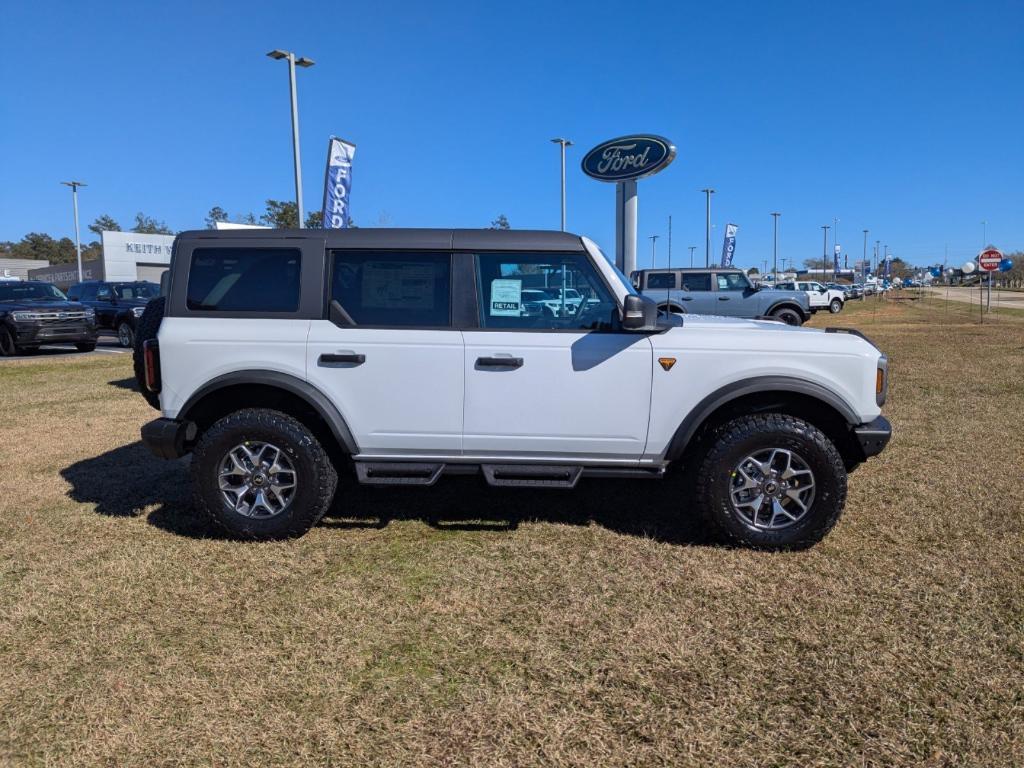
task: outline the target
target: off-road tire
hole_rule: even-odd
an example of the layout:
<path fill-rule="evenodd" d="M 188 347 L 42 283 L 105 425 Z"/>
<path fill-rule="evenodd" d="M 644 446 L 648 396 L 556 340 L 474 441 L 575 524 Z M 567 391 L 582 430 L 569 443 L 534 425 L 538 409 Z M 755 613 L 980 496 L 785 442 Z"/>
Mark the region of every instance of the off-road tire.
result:
<path fill-rule="evenodd" d="M 847 490 L 847 474 L 842 458 L 833 443 L 816 427 L 796 417 L 775 413 L 742 416 L 718 427 L 702 441 L 693 458 L 693 472 L 689 473 L 697 509 L 707 524 L 731 544 L 765 550 L 801 550 L 818 543 L 836 524 L 844 507 Z M 789 449 L 799 454 L 813 472 L 816 485 L 814 499 L 806 515 L 790 526 L 777 530 L 756 529 L 735 511 L 730 500 L 731 473 L 744 457 L 756 451 L 775 447 Z"/>
<path fill-rule="evenodd" d="M 118 341 L 121 347 L 134 349 L 134 331 L 128 322 L 122 321 L 117 328 L 117 333 Z"/>
<path fill-rule="evenodd" d="M 158 297 L 148 302 L 142 315 L 137 322 L 135 332 L 135 344 L 133 354 L 134 375 L 140 392 L 149 405 L 159 411 L 160 406 L 158 395 L 147 390 L 145 383 L 143 344 L 147 340 L 156 338 L 164 313 L 165 303 L 165 297 Z"/>
<path fill-rule="evenodd" d="M 242 409 L 220 419 L 201 436 L 193 451 L 191 467 L 193 499 L 195 507 L 206 514 L 215 525 L 231 537 L 252 540 L 272 540 L 298 537 L 304 534 L 320 520 L 331 504 L 337 484 L 337 474 L 326 452 L 310 430 L 297 420 L 283 413 L 268 409 Z M 269 518 L 249 518 L 237 512 L 226 503 L 218 486 L 218 475 L 221 463 L 229 450 L 248 440 L 268 442 L 282 449 L 295 468 L 297 484 L 294 499 L 281 513 Z"/>
<path fill-rule="evenodd" d="M 86 342 L 84 343 L 74 343 L 77 351 L 85 353 L 94 351 L 97 345 L 96 342 Z"/>
<path fill-rule="evenodd" d="M 13 335 L 6 327 L 0 326 L 0 356 L 13 356 L 19 354 L 19 349 L 15 343 Z"/>
<path fill-rule="evenodd" d="M 830 313 L 834 314 L 838 314 L 843 308 L 843 302 L 840 298 L 832 299 L 829 305 L 829 309 Z"/>
<path fill-rule="evenodd" d="M 789 325 L 799 326 L 803 324 L 803 317 L 794 309 L 787 307 L 782 307 L 771 312 L 771 316 L 784 322 Z"/>

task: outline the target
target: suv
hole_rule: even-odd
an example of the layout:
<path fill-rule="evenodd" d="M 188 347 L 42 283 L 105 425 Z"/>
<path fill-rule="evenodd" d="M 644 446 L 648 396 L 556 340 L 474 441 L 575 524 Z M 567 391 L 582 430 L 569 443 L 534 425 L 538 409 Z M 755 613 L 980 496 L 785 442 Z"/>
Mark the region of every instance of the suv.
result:
<path fill-rule="evenodd" d="M 730 268 L 691 269 L 658 269 L 640 270 L 633 273 L 633 284 L 643 294 L 651 297 L 663 312 L 678 314 L 704 314 L 750 318 L 772 317 L 792 325 L 800 325 L 811 317 L 811 306 L 806 295 L 796 291 L 782 292 L 753 286 L 742 270 Z"/>
<path fill-rule="evenodd" d="M 798 291 L 805 292 L 810 302 L 811 311 L 816 312 L 822 309 L 827 309 L 833 314 L 837 314 L 843 309 L 846 299 L 846 294 L 842 289 L 828 287 L 816 281 L 790 281 L 778 283 L 777 288 L 781 290 Z"/>
<path fill-rule="evenodd" d="M 134 346 L 134 342 L 137 322 L 149 300 L 159 295 L 159 286 L 154 283 L 142 281 L 124 282 L 87 281 L 71 286 L 68 291 L 68 297 L 92 308 L 95 312 L 97 329 L 114 331 L 122 347 L 130 348 Z"/>
<path fill-rule="evenodd" d="M 2 281 L 0 285 L 0 356 L 10 356 L 37 349 L 43 344 L 72 343 L 79 351 L 88 352 L 94 350 L 96 345 L 96 332 L 93 310 L 81 304 L 70 302 L 62 292 L 51 284 L 38 281 Z"/>
<path fill-rule="evenodd" d="M 845 503 L 848 472 L 886 447 L 891 428 L 879 411 L 887 392 L 887 357 L 860 333 L 795 328 L 776 321 L 659 314 L 656 302 L 637 293 L 591 240 L 565 232 L 347 229 L 343 230 L 195 231 L 176 237 L 166 297 L 151 302 L 140 322 L 137 352 L 145 395 L 163 414 L 142 428 L 142 439 L 156 455 L 171 459 L 190 453 L 194 503 L 229 534 L 257 540 L 299 536 L 315 524 L 333 503 L 344 510 L 346 492 L 336 493 L 337 482 L 430 487 L 443 475 L 475 473 L 495 487 L 573 488 L 582 478 L 658 479 L 680 484 L 680 498 L 736 543 L 771 549 L 806 547 L 821 539 L 835 524 Z M 574 312 L 522 314 L 524 293 L 547 285 L 572 286 L 582 299 Z"/>

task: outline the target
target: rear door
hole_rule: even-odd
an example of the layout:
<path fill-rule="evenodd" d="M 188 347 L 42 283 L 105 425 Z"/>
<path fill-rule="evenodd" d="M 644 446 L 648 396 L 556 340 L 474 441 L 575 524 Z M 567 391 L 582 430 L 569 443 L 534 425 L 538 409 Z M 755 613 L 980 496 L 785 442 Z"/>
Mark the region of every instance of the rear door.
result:
<path fill-rule="evenodd" d="M 309 381 L 331 397 L 346 421 L 362 455 L 379 457 L 458 456 L 462 448 L 464 374 L 462 333 L 452 323 L 453 272 L 451 251 L 405 251 L 335 250 L 328 253 L 328 309 L 324 318 L 312 321 L 307 348 L 307 374 Z"/>
<path fill-rule="evenodd" d="M 716 296 L 712 289 L 711 272 L 680 272 L 681 285 L 680 298 L 684 312 L 698 314 L 716 314 L 718 311 L 716 305 Z"/>

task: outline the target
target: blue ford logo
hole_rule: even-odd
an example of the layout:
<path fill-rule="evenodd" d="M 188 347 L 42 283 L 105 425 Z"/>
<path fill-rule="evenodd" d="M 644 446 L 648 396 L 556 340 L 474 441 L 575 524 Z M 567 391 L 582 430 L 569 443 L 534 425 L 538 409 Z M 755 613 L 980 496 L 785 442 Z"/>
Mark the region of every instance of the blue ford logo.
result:
<path fill-rule="evenodd" d="M 591 177 L 603 181 L 615 182 L 646 177 L 658 172 L 669 165 L 675 159 L 676 149 L 667 139 L 657 136 L 633 135 L 607 141 L 590 150 L 582 160 L 582 170 Z"/>

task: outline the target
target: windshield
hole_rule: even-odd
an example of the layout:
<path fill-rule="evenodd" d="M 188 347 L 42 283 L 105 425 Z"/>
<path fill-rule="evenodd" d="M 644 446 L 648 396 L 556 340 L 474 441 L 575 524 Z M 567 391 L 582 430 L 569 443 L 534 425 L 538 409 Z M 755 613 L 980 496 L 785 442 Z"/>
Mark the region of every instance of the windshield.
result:
<path fill-rule="evenodd" d="M 159 286 L 153 283 L 143 282 L 118 285 L 113 286 L 114 292 L 119 299 L 129 300 L 136 299 L 149 299 L 157 297 L 159 293 Z"/>
<path fill-rule="evenodd" d="M 27 283 L 15 282 L 9 283 L 0 283 L 0 302 L 31 301 L 50 301 L 59 300 L 66 301 L 67 297 L 58 289 L 54 286 L 46 283 Z"/>

